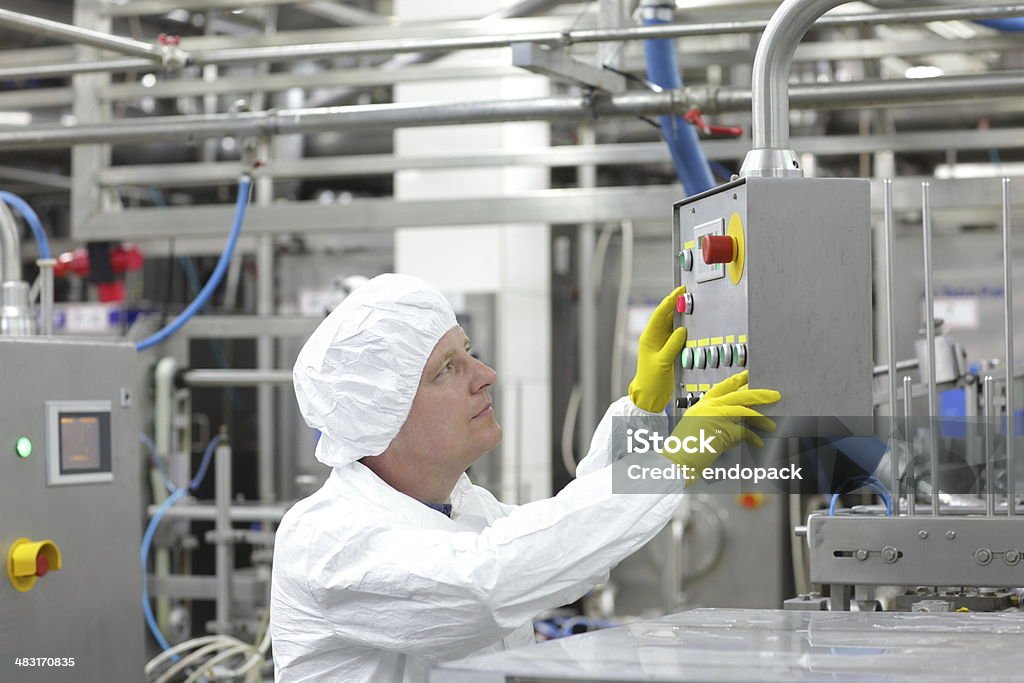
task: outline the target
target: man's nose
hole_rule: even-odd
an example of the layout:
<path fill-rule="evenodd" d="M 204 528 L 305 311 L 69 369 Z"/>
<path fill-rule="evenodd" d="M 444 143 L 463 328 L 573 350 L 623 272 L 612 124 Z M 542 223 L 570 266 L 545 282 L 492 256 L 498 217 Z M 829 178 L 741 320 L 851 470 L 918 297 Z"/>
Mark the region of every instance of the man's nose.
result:
<path fill-rule="evenodd" d="M 473 358 L 474 365 L 475 364 L 471 389 L 474 394 L 481 391 L 494 384 L 497 378 L 496 372 L 486 364 Z"/>

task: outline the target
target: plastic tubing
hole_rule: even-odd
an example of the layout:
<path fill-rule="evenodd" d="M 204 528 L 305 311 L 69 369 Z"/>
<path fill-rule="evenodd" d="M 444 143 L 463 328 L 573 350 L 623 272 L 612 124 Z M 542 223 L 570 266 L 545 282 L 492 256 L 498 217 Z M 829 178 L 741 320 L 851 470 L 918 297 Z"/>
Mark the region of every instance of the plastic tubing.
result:
<path fill-rule="evenodd" d="M 700 145 L 696 130 L 680 116 L 663 115 L 658 117 L 662 134 L 669 148 L 677 175 L 687 195 L 694 195 L 712 188 L 715 184 L 708 161 Z M 643 40 L 647 79 L 666 91 L 683 88 L 674 39 Z M 656 7 L 643 8 L 649 11 L 644 12 L 643 25 L 648 26 L 665 24 L 670 22 L 657 16 Z"/>
<path fill-rule="evenodd" d="M 184 311 L 162 329 L 136 344 L 136 350 L 141 351 L 164 341 L 178 331 L 188 320 L 205 306 L 222 281 L 231 260 L 244 219 L 251 191 L 251 176 L 243 175 L 239 181 L 234 221 L 225 247 L 210 278 L 196 297 Z"/>
<path fill-rule="evenodd" d="M 20 197 L 12 193 L 4 191 L 0 191 L 0 199 L 20 213 L 32 231 L 38 246 L 40 258 L 47 259 L 52 258 L 49 242 L 38 216 L 28 203 Z"/>
<path fill-rule="evenodd" d="M 215 450 L 221 441 L 221 436 L 216 436 L 208 443 L 195 477 L 191 481 L 189 487 L 181 487 L 174 490 L 159 507 L 149 522 L 143 536 L 140 552 L 140 556 L 142 571 L 142 603 L 145 620 L 152 635 L 161 648 L 166 651 L 171 647 L 157 624 L 150 601 L 146 577 L 149 553 L 155 533 L 167 511 L 190 491 L 196 490 L 204 478 Z M 171 658 L 176 662 L 181 658 L 175 653 Z"/>

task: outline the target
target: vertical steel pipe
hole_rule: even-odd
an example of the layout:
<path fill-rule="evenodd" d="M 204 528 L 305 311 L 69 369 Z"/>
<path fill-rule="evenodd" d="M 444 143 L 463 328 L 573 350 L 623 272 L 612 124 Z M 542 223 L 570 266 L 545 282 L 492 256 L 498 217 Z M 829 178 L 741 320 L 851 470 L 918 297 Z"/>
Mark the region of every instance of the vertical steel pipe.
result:
<path fill-rule="evenodd" d="M 939 471 L 938 435 L 934 425 L 937 414 L 936 366 L 935 353 L 935 329 L 932 252 L 932 220 L 930 204 L 930 183 L 926 181 L 922 183 L 922 220 L 923 226 L 925 293 L 925 324 L 927 355 L 927 385 L 930 464 L 932 515 L 939 516 Z"/>
<path fill-rule="evenodd" d="M 53 332 L 54 284 L 54 270 L 57 260 L 52 258 L 46 259 L 41 258 L 36 261 L 39 270 L 40 286 L 40 303 L 41 335 L 46 336 L 52 336 Z"/>
<path fill-rule="evenodd" d="M 1016 431 L 1014 390 L 1015 374 L 1014 345 L 1012 259 L 1010 179 L 1005 177 L 1002 180 L 1002 215 L 1005 335 L 1004 339 L 1005 349 L 1006 384 L 1005 393 L 1007 436 L 1006 444 L 1007 492 L 1008 516 L 1015 516 L 1016 507 L 1015 494 L 1015 465 L 1014 440 Z"/>
<path fill-rule="evenodd" d="M 983 379 L 983 412 L 984 432 L 983 449 L 986 478 L 986 515 L 990 517 L 995 515 L 995 498 L 993 452 L 993 428 L 996 417 L 994 413 L 994 398 L 993 394 L 994 382 L 993 377 L 989 375 Z"/>
<path fill-rule="evenodd" d="M 893 504 L 893 515 L 898 517 L 900 513 L 899 506 L 899 472 L 895 431 L 898 401 L 897 399 L 896 362 L 894 346 L 894 325 L 895 327 L 893 294 L 894 272 L 894 242 L 893 181 L 887 178 L 883 181 L 884 197 L 885 261 L 886 268 L 885 277 L 886 287 L 887 343 L 889 397 L 891 422 L 889 443 L 891 474 L 891 488 Z"/>
<path fill-rule="evenodd" d="M 597 356 L 598 329 L 597 324 L 597 293 L 595 289 L 594 262 L 596 239 L 596 226 L 592 223 L 584 223 L 579 226 L 577 234 L 579 304 L 579 332 L 578 336 L 580 408 L 575 441 L 579 460 L 587 453 L 589 443 L 597 424 L 598 409 Z M 597 183 L 596 165 L 586 164 L 578 167 L 578 185 L 582 188 L 594 188 Z M 592 146 L 597 138 L 594 128 L 590 123 L 582 123 L 578 129 L 579 142 L 581 146 Z"/>
<path fill-rule="evenodd" d="M 902 381 L 903 385 L 904 416 L 906 433 L 907 453 L 907 468 L 906 472 L 907 480 L 907 517 L 914 517 L 916 509 L 916 483 L 914 479 L 913 429 L 912 422 L 913 417 L 912 392 L 912 379 L 908 376 L 904 376 Z"/>
<path fill-rule="evenodd" d="M 215 600 L 216 628 L 221 633 L 229 633 L 231 629 L 231 583 L 233 572 L 233 547 L 231 513 L 232 463 L 232 448 L 226 439 L 217 446 L 215 453 L 215 505 L 216 509 L 215 530 L 215 568 L 216 572 L 215 587 Z"/>

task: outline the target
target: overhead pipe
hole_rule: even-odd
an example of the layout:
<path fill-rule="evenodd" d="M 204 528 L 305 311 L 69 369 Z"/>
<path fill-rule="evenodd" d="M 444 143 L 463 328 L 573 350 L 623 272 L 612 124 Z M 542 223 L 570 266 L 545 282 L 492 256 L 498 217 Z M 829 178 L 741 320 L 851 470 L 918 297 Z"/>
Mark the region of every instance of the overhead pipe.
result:
<path fill-rule="evenodd" d="M 445 38 L 405 38 L 241 48 L 229 48 L 191 53 L 192 63 L 199 65 L 241 63 L 260 61 L 284 61 L 351 56 L 442 53 L 460 50 L 506 47 L 516 42 L 529 42 L 567 47 L 575 44 L 677 38 L 711 35 L 755 34 L 766 30 L 770 21 L 752 20 L 683 25 L 678 24 L 612 29 L 584 29 Z M 1001 4 L 1001 5 L 919 9 L 855 14 L 823 18 L 813 22 L 815 28 L 838 29 L 878 25 L 920 24 L 934 21 L 1007 19 L 1024 16 L 1024 4 Z M 152 59 L 89 61 L 91 62 L 0 68 L 0 80 L 66 77 L 82 73 L 129 71 L 151 67 Z"/>
<path fill-rule="evenodd" d="M 785 0 L 771 17 L 756 51 L 752 76 L 752 127 L 753 149 L 747 154 L 739 175 L 751 177 L 799 177 L 803 175 L 796 152 L 790 148 L 789 127 L 789 91 L 788 78 L 796 48 L 805 34 L 823 14 L 848 0 Z"/>
<path fill-rule="evenodd" d="M 147 66 L 155 62 L 164 66 L 176 68 L 187 65 L 191 58 L 189 54 L 173 44 L 153 44 L 113 35 L 0 8 L 0 25 L 34 34 L 94 47 L 118 52 L 126 55 L 145 58 L 147 62 Z"/>
<path fill-rule="evenodd" d="M 636 93 L 607 97 L 563 96 L 524 100 L 505 100 L 435 104 L 392 104 L 232 113 L 207 115 L 124 119 L 105 124 L 47 127 L 28 127 L 0 132 L 0 147 L 8 150 L 88 144 L 123 144 L 227 136 L 260 136 L 346 129 L 391 128 L 536 120 L 578 121 L 599 118 L 622 118 L 668 114 L 683 114 L 696 106 L 706 113 L 737 112 L 751 107 L 751 90 L 709 86 L 690 87 L 659 93 Z M 793 86 L 789 98 L 793 108 L 824 109 L 910 105 L 971 99 L 1000 99 L 1024 95 L 1024 72 L 1016 71 L 981 75 L 804 86 Z"/>

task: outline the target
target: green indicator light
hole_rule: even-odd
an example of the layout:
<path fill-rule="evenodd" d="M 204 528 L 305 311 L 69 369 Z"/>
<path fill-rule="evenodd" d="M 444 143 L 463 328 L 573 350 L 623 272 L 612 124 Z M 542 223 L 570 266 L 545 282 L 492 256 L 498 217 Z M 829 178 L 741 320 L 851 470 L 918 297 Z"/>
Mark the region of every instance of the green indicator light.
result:
<path fill-rule="evenodd" d="M 16 443 L 16 451 L 19 457 L 24 458 L 28 458 L 32 452 L 32 442 L 26 437 L 20 437 Z"/>

